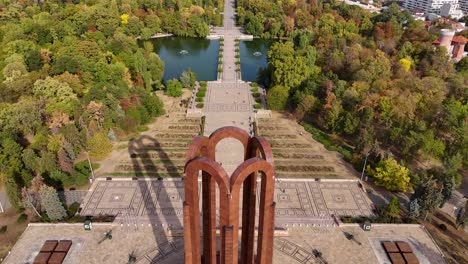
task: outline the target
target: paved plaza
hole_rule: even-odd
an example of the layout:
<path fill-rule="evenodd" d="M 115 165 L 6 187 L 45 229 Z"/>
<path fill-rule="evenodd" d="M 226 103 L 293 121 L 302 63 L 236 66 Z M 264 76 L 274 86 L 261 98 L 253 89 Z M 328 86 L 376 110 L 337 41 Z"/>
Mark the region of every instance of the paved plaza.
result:
<path fill-rule="evenodd" d="M 86 216 L 112 215 L 117 216 L 116 222 L 126 225 L 132 225 L 147 224 L 177 227 L 180 228 L 182 224 L 182 203 L 185 199 L 183 181 L 178 179 L 168 180 L 141 180 L 122 179 L 110 180 L 100 179 L 95 181 L 82 206 L 81 215 Z M 337 223 L 331 216 L 372 216 L 372 205 L 356 181 L 336 181 L 284 180 L 276 182 L 275 192 L 276 210 L 276 226 L 306 226 L 333 225 Z"/>
<path fill-rule="evenodd" d="M 205 135 L 208 136 L 214 131 L 219 128 L 227 126 L 233 126 L 241 128 L 248 132 L 251 132 L 251 120 L 253 99 L 250 93 L 250 88 L 249 84 L 242 82 L 220 82 L 210 82 L 208 86 L 207 101 L 203 110 L 206 117 L 205 130 Z M 241 143 L 234 139 L 225 139 L 219 143 L 216 149 L 216 160 L 221 163 L 224 168 L 230 175 L 239 164 L 243 162 L 243 154 L 244 150 Z"/>
<path fill-rule="evenodd" d="M 137 264 L 168 264 L 183 263 L 183 238 L 179 236 L 168 236 L 165 228 L 150 226 L 141 226 L 137 229 L 130 229 L 116 224 L 94 223 L 92 231 L 85 231 L 82 224 L 30 224 L 11 251 L 4 263 L 8 264 L 31 263 L 45 241 L 53 239 L 60 240 L 72 240 L 72 246 L 63 263 L 70 264 L 104 264 L 127 263 L 130 254 L 135 255 Z M 383 252 L 381 241 L 405 241 L 409 243 L 421 264 L 435 263 L 439 264 L 446 263 L 439 250 L 425 230 L 419 225 L 374 225 L 370 231 L 363 231 L 361 227 L 353 224 L 349 225 L 322 227 L 289 227 L 286 234 L 274 237 L 273 264 L 292 263 L 309 264 L 322 263 L 312 252 L 318 251 L 322 254 L 322 258 L 329 263 L 339 264 L 350 263 L 356 264 L 381 263 L 390 263 L 387 257 Z M 104 234 L 112 229 L 112 240 L 103 240 Z M 347 240 L 345 233 L 354 235 L 354 240 Z"/>

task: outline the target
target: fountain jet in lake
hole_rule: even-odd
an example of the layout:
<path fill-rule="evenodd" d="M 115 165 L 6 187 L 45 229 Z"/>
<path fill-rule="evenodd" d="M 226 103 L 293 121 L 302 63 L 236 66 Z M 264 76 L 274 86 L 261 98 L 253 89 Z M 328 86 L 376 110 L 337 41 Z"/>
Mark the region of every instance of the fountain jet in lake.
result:
<path fill-rule="evenodd" d="M 258 52 L 254 52 L 253 55 L 257 57 L 261 56 L 262 54 L 263 53 L 256 51 Z"/>

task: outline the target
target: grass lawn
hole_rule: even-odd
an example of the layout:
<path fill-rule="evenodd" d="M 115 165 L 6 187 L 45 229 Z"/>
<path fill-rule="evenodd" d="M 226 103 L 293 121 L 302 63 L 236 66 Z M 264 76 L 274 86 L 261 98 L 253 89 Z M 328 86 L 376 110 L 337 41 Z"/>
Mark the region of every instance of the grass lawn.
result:
<path fill-rule="evenodd" d="M 0 215 L 0 226 L 7 226 L 7 229 L 5 233 L 0 233 L 0 263 L 8 253 L 26 228 L 29 222 L 29 219 L 23 222 L 19 223 L 18 224 L 17 220 L 20 214 L 16 213 L 14 209 L 10 208 Z"/>
<path fill-rule="evenodd" d="M 466 232 L 461 228 L 457 230 L 454 223 L 453 219 L 445 213 L 440 210 L 438 210 L 435 214 L 430 217 L 430 221 L 421 221 L 443 252 L 447 259 L 449 263 L 453 264 L 464 263 L 468 263 L 468 236 Z M 447 230 L 443 230 L 440 228 L 440 224 L 444 224 L 447 228 Z"/>
<path fill-rule="evenodd" d="M 326 133 L 312 125 L 304 122 L 303 126 L 307 132 L 311 133 L 314 139 L 323 144 L 327 149 L 332 151 L 336 151 L 342 154 L 345 158 L 345 159 L 350 160 L 352 155 L 352 149 L 347 146 L 342 146 L 335 144 L 329 134 Z"/>

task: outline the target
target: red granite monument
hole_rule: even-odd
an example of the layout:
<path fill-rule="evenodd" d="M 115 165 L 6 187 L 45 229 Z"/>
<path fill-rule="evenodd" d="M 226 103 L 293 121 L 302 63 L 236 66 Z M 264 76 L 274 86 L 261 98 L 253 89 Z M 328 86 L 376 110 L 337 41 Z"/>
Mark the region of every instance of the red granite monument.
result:
<path fill-rule="evenodd" d="M 183 207 L 184 220 L 185 264 L 218 264 L 256 263 L 272 264 L 275 205 L 273 200 L 274 190 L 274 168 L 271 147 L 263 137 L 251 137 L 242 129 L 235 127 L 224 127 L 215 131 L 208 137 L 199 136 L 194 138 L 186 154 L 185 177 L 185 199 Z M 244 162 L 237 167 L 230 177 L 219 163 L 215 161 L 215 148 L 220 141 L 227 138 L 233 138 L 239 140 L 244 147 Z M 256 250 L 254 245 L 257 191 L 260 187 L 258 234 Z M 242 199 L 242 236 L 239 250 L 239 220 L 241 187 L 243 188 Z M 202 170 L 202 190 L 198 191 L 198 175 Z M 202 226 L 200 222 L 199 192 L 202 197 Z M 217 227 L 220 231 L 220 247 L 217 249 L 216 236 Z M 217 183 L 219 190 L 219 205 L 216 204 L 215 189 Z M 219 227 L 216 226 L 216 209 L 218 205 L 219 211 Z M 257 177 L 261 177 L 260 185 L 257 186 Z M 201 246 L 202 240 L 203 250 Z"/>

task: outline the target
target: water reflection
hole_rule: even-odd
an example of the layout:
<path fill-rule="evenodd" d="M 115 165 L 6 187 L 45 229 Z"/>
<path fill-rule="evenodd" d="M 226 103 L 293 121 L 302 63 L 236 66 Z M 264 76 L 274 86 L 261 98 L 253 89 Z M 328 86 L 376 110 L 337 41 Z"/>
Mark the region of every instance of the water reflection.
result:
<path fill-rule="evenodd" d="M 247 81 L 253 81 L 257 82 L 259 74 L 267 67 L 267 55 L 269 47 L 273 44 L 273 40 L 257 39 L 253 39 L 255 40 L 243 41 L 240 42 L 240 56 L 241 68 L 242 80 Z"/>
<path fill-rule="evenodd" d="M 219 40 L 211 40 L 199 38 L 177 37 L 168 37 L 164 38 L 158 38 L 152 40 L 155 52 L 159 54 L 160 58 L 165 62 L 165 69 L 163 79 L 164 81 L 175 78 L 179 78 L 181 73 L 185 70 L 190 69 L 196 73 L 198 80 L 216 80 L 217 75 L 219 44 Z"/>

